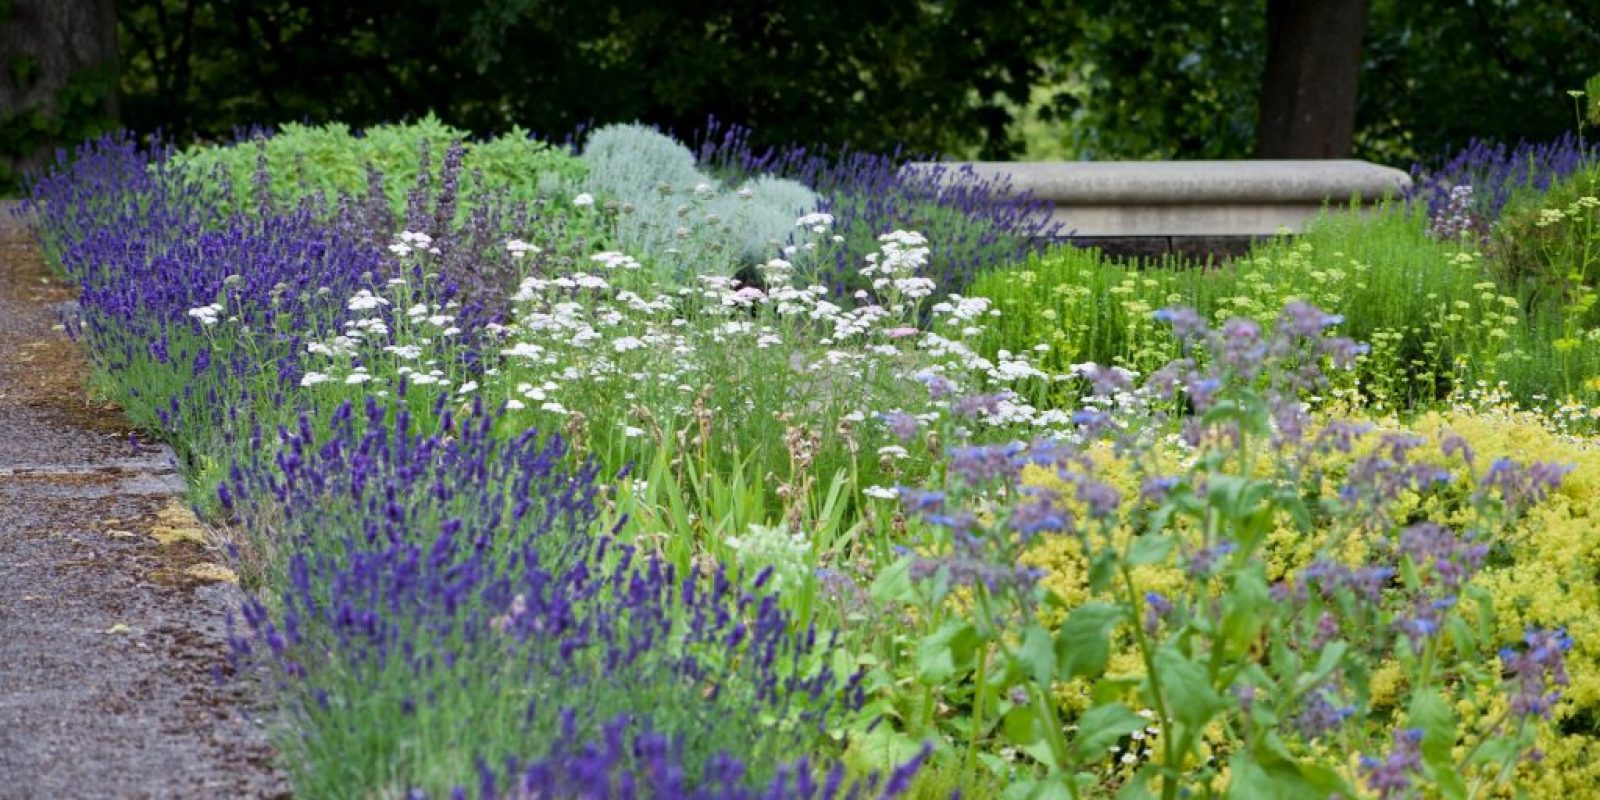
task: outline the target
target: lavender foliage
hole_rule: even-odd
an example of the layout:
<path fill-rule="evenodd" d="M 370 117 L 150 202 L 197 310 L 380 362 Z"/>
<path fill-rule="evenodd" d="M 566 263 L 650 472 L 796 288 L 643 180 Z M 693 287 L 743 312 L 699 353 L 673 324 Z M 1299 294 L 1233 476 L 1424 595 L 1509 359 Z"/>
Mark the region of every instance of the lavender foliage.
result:
<path fill-rule="evenodd" d="M 1429 217 L 1436 231 L 1451 232 L 1470 230 L 1482 235 L 1497 220 L 1515 193 L 1521 190 L 1546 191 L 1556 182 L 1573 174 L 1595 157 L 1595 147 L 1571 133 L 1550 142 L 1519 142 L 1513 146 L 1502 143 L 1473 139 L 1465 147 L 1432 165 L 1416 164 L 1410 169 L 1414 182 L 1410 195 L 1412 199 L 1426 204 Z M 1462 187 L 1470 187 L 1465 194 Z"/>
<path fill-rule="evenodd" d="M 563 737 L 550 756 L 525 764 L 512 759 L 502 772 L 482 767 L 476 795 L 483 798 L 556 796 L 576 800 L 606 800 L 630 798 L 655 798 L 659 800 L 847 800 L 901 797 L 908 788 L 912 776 L 929 754 L 927 750 L 880 781 L 876 775 L 863 783 L 848 780 L 842 767 L 837 765 L 819 776 L 805 759 L 781 765 L 769 782 L 755 788 L 745 784 L 747 766 L 734 757 L 721 756 L 707 766 L 705 779 L 698 787 L 686 781 L 681 742 L 650 730 L 633 731 L 630 719 L 623 715 L 604 724 L 599 736 L 592 740 L 575 739 L 570 715 L 563 717 Z M 456 794 L 467 794 L 464 786 Z"/>
<path fill-rule="evenodd" d="M 406 786 L 438 785 L 439 774 L 406 773 L 419 755 L 411 744 L 462 708 L 500 713 L 488 736 L 456 738 L 446 752 L 421 754 L 469 772 L 473 763 L 520 763 L 515 781 L 582 777 L 592 796 L 629 796 L 623 784 L 641 787 L 638 796 L 867 797 L 869 786 L 846 786 L 838 769 L 795 759 L 861 700 L 855 676 L 835 674 L 820 658 L 830 643 L 784 614 L 762 577 L 744 587 L 722 571 L 688 574 L 595 530 L 600 477 L 594 467 L 574 463 L 560 439 L 526 431 L 509 437 L 494 411 L 451 406 L 447 395 L 403 390 L 396 396 L 320 408 L 298 385 L 305 342 L 331 335 L 346 299 L 396 277 L 435 285 L 431 276 L 400 272 L 373 227 L 394 224 L 382 203 L 382 176 L 371 176 L 369 196 L 285 206 L 262 191 L 254 209 L 222 214 L 198 184 L 160 179 L 161 156 L 124 137 L 90 143 L 33 184 L 25 212 L 51 258 L 81 288 L 80 336 L 134 418 L 168 435 L 198 470 L 221 459 L 218 506 L 264 552 L 269 591 L 248 601 L 231 637 L 238 670 L 265 677 L 298 730 L 283 739 L 302 772 L 321 766 L 360 773 L 373 791 L 387 791 L 398 774 Z M 416 191 L 418 213 L 438 221 L 455 215 L 450 185 Z M 634 754 L 622 762 L 574 743 L 631 740 Z M 496 237 L 501 217 L 469 217 L 469 236 Z M 876 797 L 903 791 L 914 764 L 878 785 Z M 211 336 L 212 326 L 225 317 L 252 336 Z M 448 281 L 436 281 L 441 299 L 454 292 Z M 502 743 L 489 751 L 473 750 L 479 741 Z M 369 727 L 353 750 L 348 736 Z"/>

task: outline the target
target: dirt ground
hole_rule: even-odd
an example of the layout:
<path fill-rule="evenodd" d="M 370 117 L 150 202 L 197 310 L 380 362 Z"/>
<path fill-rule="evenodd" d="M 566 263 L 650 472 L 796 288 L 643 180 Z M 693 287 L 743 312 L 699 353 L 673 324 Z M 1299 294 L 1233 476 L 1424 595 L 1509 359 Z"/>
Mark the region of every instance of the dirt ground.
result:
<path fill-rule="evenodd" d="M 222 558 L 182 501 L 183 484 L 168 449 L 130 440 L 130 426 L 117 410 L 91 401 L 83 387 L 87 367 L 80 348 L 54 327 L 73 295 L 51 276 L 7 204 L 0 203 L 0 798 L 275 798 L 289 795 L 275 770 L 262 723 L 239 682 L 219 682 L 213 674 L 225 667 L 224 615 L 239 597 Z"/>

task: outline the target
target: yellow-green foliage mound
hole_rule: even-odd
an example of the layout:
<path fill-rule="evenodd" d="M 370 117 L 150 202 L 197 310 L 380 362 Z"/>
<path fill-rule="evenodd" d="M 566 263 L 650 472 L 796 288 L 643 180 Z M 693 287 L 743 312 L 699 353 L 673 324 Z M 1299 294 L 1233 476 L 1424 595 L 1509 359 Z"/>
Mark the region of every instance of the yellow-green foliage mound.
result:
<path fill-rule="evenodd" d="M 1515 644 L 1529 627 L 1565 629 L 1574 643 L 1566 658 L 1570 681 L 1539 744 L 1544 758 L 1538 769 L 1525 768 L 1514 784 L 1532 797 L 1600 797 L 1600 680 L 1600 446 L 1552 432 L 1533 413 L 1457 410 L 1426 414 L 1402 426 L 1391 420 L 1359 441 L 1353 452 L 1325 457 L 1317 465 L 1335 477 L 1375 444 L 1385 429 L 1427 437 L 1432 447 L 1422 447 L 1438 465 L 1462 470 L 1469 454 L 1458 452 L 1448 459 L 1438 454 L 1446 437 L 1459 437 L 1469 445 L 1472 473 L 1481 474 L 1493 459 L 1504 456 L 1523 461 L 1548 461 L 1572 466 L 1557 492 L 1519 517 L 1491 547 L 1485 569 L 1472 581 L 1492 598 L 1495 639 L 1502 644 Z M 1071 537 L 1044 537 L 1030 552 L 1026 561 L 1047 571 L 1042 581 L 1069 609 L 1093 598 L 1080 542 Z M 1270 580 L 1279 580 L 1305 566 L 1334 533 L 1325 531 L 1306 537 L 1285 518 L 1268 537 L 1264 555 Z M 1414 494 L 1400 498 L 1395 514 L 1463 526 L 1471 515 L 1469 478 L 1463 474 L 1457 483 L 1422 500 Z M 1397 663 L 1378 667 L 1370 681 L 1372 705 L 1400 710 L 1407 703 L 1408 689 Z M 1135 568 L 1133 576 L 1141 591 L 1172 593 L 1187 579 L 1179 568 L 1167 564 Z M 1488 727 L 1505 707 L 1504 699 L 1481 698 L 1481 703 L 1462 702 L 1457 709 L 1467 727 Z M 1109 674 L 1136 677 L 1144 674 L 1140 657 L 1126 637 L 1111 657 Z M 1353 567 L 1375 547 L 1370 529 L 1360 530 L 1333 550 Z M 1126 465 L 1103 453 L 1101 477 L 1130 496 L 1139 492 Z M 1089 685 L 1077 682 L 1057 686 L 1058 701 L 1070 716 L 1090 706 Z M 1047 471 L 1033 470 L 1025 476 L 1030 484 L 1072 493 Z M 1180 458 L 1168 450 L 1156 456 L 1179 466 Z M 1132 536 L 1125 527 L 1113 535 Z"/>

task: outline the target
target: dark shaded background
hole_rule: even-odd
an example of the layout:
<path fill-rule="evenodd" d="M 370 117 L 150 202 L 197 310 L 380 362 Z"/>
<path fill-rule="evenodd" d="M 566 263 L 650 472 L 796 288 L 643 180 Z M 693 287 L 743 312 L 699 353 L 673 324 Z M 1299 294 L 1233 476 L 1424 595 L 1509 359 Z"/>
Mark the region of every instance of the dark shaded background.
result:
<path fill-rule="evenodd" d="M 561 139 L 586 123 L 640 120 L 690 135 L 713 117 L 754 127 L 757 142 L 909 149 L 998 158 L 1018 155 L 1025 131 L 1016 121 L 1026 107 L 1070 158 L 1244 157 L 1263 153 L 1264 94 L 1281 98 L 1308 93 L 1336 98 L 1315 129 L 1352 117 L 1353 135 L 1312 155 L 1355 155 L 1399 164 L 1476 137 L 1549 139 L 1576 125 L 1569 91 L 1600 70 L 1600 0 L 1044 0 L 634 0 L 582 2 L 527 0 L 116 0 L 0 0 L 0 150 L 13 169 L 37 166 L 50 149 L 119 125 L 185 140 L 223 137 L 244 126 L 335 119 L 359 126 L 436 113 L 446 122 L 486 134 L 519 125 Z M 1267 67 L 1272 36 L 1282 53 L 1357 52 L 1353 70 L 1314 66 L 1274 85 Z M 1355 21 L 1353 34 L 1288 32 L 1266 21 L 1287 11 Z"/>

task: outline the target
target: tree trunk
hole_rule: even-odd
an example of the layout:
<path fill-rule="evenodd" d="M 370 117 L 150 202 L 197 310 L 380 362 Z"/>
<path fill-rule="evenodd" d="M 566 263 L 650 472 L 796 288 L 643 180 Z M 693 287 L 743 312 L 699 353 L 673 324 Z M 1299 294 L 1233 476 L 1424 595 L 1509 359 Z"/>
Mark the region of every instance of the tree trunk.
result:
<path fill-rule="evenodd" d="M 117 27 L 114 0 L 0 0 L 0 189 L 19 172 L 44 165 L 55 148 L 75 144 L 77 140 L 106 130 L 117 117 Z"/>
<path fill-rule="evenodd" d="M 1368 13 L 1368 0 L 1268 0 L 1267 11 L 1268 46 L 1261 98 L 1256 152 L 1259 158 L 1311 159 L 1348 157 L 1351 153 L 1357 106 L 1362 43 Z"/>

